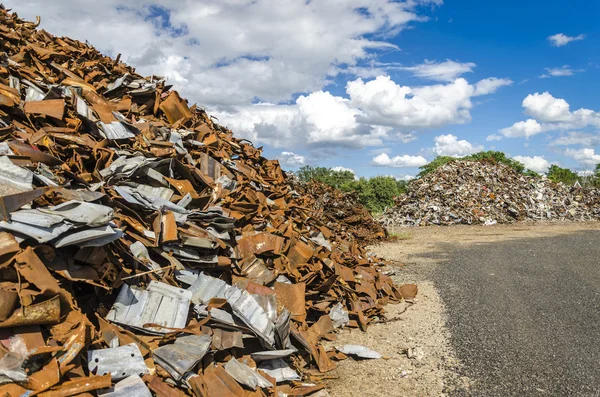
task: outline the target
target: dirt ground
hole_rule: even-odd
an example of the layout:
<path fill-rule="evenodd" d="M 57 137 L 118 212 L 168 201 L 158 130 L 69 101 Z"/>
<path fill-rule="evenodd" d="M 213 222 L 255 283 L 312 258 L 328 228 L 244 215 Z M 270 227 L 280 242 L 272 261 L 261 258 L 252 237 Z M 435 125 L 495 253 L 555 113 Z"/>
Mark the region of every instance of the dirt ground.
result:
<path fill-rule="evenodd" d="M 417 283 L 419 288 L 415 304 L 404 303 L 387 306 L 387 317 L 396 321 L 371 325 L 366 333 L 359 330 L 344 330 L 339 333 L 338 340 L 330 345 L 359 344 L 364 345 L 381 353 L 384 359 L 358 361 L 344 360 L 331 375 L 338 377 L 327 382 L 331 396 L 445 396 L 454 389 L 469 391 L 471 380 L 460 375 L 461 365 L 449 343 L 449 332 L 445 326 L 445 307 L 431 279 L 431 275 L 451 250 L 465 246 L 530 237 L 549 237 L 585 230 L 600 230 L 600 223 L 585 223 L 564 222 L 560 223 L 524 223 L 512 225 L 432 227 L 399 228 L 391 231 L 398 240 L 371 247 L 373 253 L 404 265 L 395 268 L 394 280 L 400 285 L 406 283 Z M 408 348 L 422 350 L 423 358 L 408 358 L 407 353 Z"/>

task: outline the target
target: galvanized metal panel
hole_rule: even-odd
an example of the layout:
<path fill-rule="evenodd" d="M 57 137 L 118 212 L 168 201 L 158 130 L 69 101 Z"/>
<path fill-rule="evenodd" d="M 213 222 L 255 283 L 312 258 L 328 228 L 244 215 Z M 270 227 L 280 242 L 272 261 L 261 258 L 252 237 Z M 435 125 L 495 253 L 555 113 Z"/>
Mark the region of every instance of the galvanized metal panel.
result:
<path fill-rule="evenodd" d="M 185 328 L 192 292 L 155 281 L 151 281 L 150 285 L 144 290 L 124 284 L 116 300 L 106 318 L 107 320 L 139 329 L 151 334 L 162 334 L 171 332 L 168 328 Z M 149 323 L 159 324 L 163 327 L 143 327 Z"/>
<path fill-rule="evenodd" d="M 161 346 L 152 352 L 153 357 L 156 363 L 167 370 L 172 377 L 176 380 L 180 379 L 200 361 L 208 351 L 211 344 L 212 338 L 207 335 L 191 335 L 178 338 L 174 344 Z"/>
<path fill-rule="evenodd" d="M 116 380 L 122 379 L 134 375 L 142 376 L 150 372 L 144 361 L 144 359 L 137 344 L 132 343 L 130 344 L 113 348 L 94 350 L 88 351 L 88 368 L 90 372 L 99 375 L 111 374 L 111 379 Z"/>

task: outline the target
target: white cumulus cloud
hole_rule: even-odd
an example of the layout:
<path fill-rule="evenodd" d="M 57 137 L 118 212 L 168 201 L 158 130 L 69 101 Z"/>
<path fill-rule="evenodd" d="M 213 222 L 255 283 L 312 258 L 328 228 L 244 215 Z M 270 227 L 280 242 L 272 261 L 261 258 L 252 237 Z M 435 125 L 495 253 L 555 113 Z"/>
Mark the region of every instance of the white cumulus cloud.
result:
<path fill-rule="evenodd" d="M 513 138 L 523 137 L 528 138 L 531 136 L 538 134 L 542 132 L 542 126 L 535 119 L 529 119 L 525 121 L 521 121 L 514 123 L 511 127 L 507 127 L 499 130 L 499 131 L 504 137 Z"/>
<path fill-rule="evenodd" d="M 302 145 L 310 147 L 332 145 L 358 148 L 381 145 L 387 138 L 407 142 L 415 139 L 414 130 L 437 127 L 449 124 L 460 124 L 470 120 L 471 97 L 477 93 L 476 85 L 471 85 L 464 79 L 460 78 L 451 83 L 414 87 L 397 85 L 389 76 L 380 76 L 368 81 L 358 78 L 346 84 L 347 98 L 333 95 L 329 92 L 319 91 L 306 95 L 302 95 L 292 105 L 279 105 L 266 103 L 236 107 L 232 109 L 214 112 L 219 121 L 242 136 L 260 144 L 265 143 L 276 147 L 295 148 Z M 485 89 L 488 94 L 502 85 L 493 84 L 494 88 Z"/>
<path fill-rule="evenodd" d="M 34 21 L 37 14 L 42 16 L 41 27 L 52 33 L 90 42 L 104 52 L 114 55 L 122 52 L 122 59 L 136 66 L 141 73 L 167 76 L 185 96 L 204 105 L 240 105 L 252 103 L 254 99 L 271 102 L 287 101 L 296 93 L 318 91 L 339 73 L 340 68 L 356 66 L 373 58 L 376 51 L 383 49 L 396 50 L 397 46 L 381 38 L 392 38 L 411 24 L 426 20 L 422 13 L 437 2 L 380 0 L 321 1 L 290 0 L 282 2 L 267 0 L 244 0 L 234 1 L 212 0 L 141 0 L 137 1 L 109 0 L 100 1 L 82 0 L 3 0 L 4 5 L 15 10 L 22 16 Z"/>
<path fill-rule="evenodd" d="M 566 149 L 564 154 L 572 158 L 576 161 L 586 166 L 594 166 L 600 163 L 600 154 L 596 154 L 594 148 L 584 148 L 580 149 Z"/>
<path fill-rule="evenodd" d="M 549 144 L 552 146 L 569 146 L 573 145 L 594 146 L 600 145 L 600 135 L 596 135 L 582 132 L 578 131 L 571 131 L 556 139 Z"/>
<path fill-rule="evenodd" d="M 386 153 L 382 153 L 372 159 L 372 164 L 376 166 L 389 167 L 407 168 L 414 167 L 419 167 L 424 165 L 428 163 L 428 162 L 424 157 L 420 156 L 402 155 L 395 156 L 391 158 Z"/>
<path fill-rule="evenodd" d="M 302 166 L 306 164 L 306 158 L 303 156 L 292 152 L 282 151 L 278 157 L 280 162 L 282 166 L 286 167 L 295 168 Z"/>
<path fill-rule="evenodd" d="M 526 156 L 514 156 L 513 159 L 522 163 L 528 169 L 535 172 L 540 173 L 545 173 L 551 165 L 549 161 L 548 161 L 542 156 L 532 156 L 534 157 Z"/>
<path fill-rule="evenodd" d="M 569 104 L 563 99 L 553 97 L 548 91 L 543 93 L 537 93 L 528 95 L 523 101 L 522 105 L 525 109 L 525 113 L 543 122 L 549 122 L 568 121 L 571 114 Z"/>
<path fill-rule="evenodd" d="M 548 91 L 543 93 L 536 93 L 528 95 L 522 102 L 526 114 L 534 117 L 525 121 L 521 121 L 516 123 L 509 127 L 500 130 L 501 134 L 507 137 L 528 137 L 543 132 L 558 130 L 577 130 L 590 127 L 600 128 L 600 113 L 590 109 L 581 108 L 571 112 L 569 103 L 565 99 L 553 97 Z"/>
<path fill-rule="evenodd" d="M 463 157 L 483 150 L 483 146 L 478 145 L 474 145 L 465 140 L 459 140 L 455 135 L 448 134 L 434 137 L 435 146 L 433 150 L 436 155 L 441 156 Z"/>
<path fill-rule="evenodd" d="M 577 41 L 582 40 L 586 37 L 584 34 L 580 34 L 576 36 L 569 36 L 562 33 L 559 33 L 552 35 L 547 38 L 553 46 L 560 47 L 566 45 L 571 42 L 573 41 Z"/>

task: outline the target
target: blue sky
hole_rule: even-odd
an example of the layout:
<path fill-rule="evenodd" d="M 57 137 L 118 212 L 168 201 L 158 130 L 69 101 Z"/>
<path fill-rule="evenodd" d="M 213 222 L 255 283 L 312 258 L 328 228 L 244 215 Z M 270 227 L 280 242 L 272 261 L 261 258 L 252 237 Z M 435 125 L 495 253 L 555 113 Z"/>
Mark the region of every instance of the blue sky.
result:
<path fill-rule="evenodd" d="M 189 99 L 205 107 L 238 135 L 265 147 L 265 156 L 280 159 L 287 170 L 306 165 L 351 168 L 358 176 L 391 175 L 402 178 L 416 175 L 419 166 L 440 154 L 460 156 L 484 149 L 502 150 L 541 173 L 553 162 L 583 172 L 600 162 L 600 117 L 598 99 L 600 66 L 598 17 L 600 4 L 592 1 L 522 1 L 352 0 L 346 2 L 290 0 L 240 0 L 80 1 L 8 0 L 3 3 L 28 19 L 42 16 L 42 27 L 55 34 L 87 40 L 109 55 L 119 53 L 141 73 L 162 75 Z"/>

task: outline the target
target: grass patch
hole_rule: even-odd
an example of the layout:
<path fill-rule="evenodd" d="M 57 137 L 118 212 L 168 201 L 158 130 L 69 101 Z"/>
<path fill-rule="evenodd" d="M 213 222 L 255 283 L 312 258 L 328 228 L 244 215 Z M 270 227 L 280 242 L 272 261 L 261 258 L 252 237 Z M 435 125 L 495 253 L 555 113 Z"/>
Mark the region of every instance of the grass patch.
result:
<path fill-rule="evenodd" d="M 392 231 L 394 232 L 389 232 L 389 235 L 390 239 L 400 241 L 405 240 L 409 240 L 413 238 L 412 234 L 409 232 L 402 232 Z"/>

